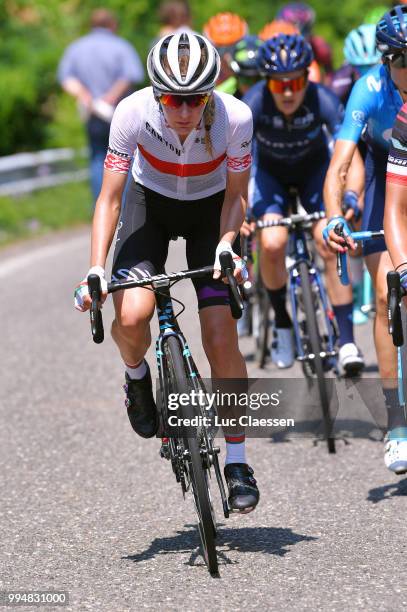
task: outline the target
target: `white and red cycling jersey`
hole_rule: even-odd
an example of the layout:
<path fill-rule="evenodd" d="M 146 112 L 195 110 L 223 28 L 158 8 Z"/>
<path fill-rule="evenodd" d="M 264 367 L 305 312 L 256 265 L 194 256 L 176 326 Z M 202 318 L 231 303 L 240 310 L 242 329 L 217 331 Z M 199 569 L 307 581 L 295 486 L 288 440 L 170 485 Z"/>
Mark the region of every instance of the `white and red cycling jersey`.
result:
<path fill-rule="evenodd" d="M 105 161 L 105 168 L 114 172 L 127 173 L 134 157 L 132 172 L 135 181 L 156 192 L 168 197 L 183 200 L 194 200 L 206 197 L 225 189 L 227 170 L 234 172 L 242 172 L 251 166 L 251 145 L 253 130 L 251 111 L 247 105 L 228 94 L 214 92 L 215 108 L 214 119 L 210 129 L 212 156 L 205 146 L 205 128 L 202 121 L 188 136 L 182 145 L 176 132 L 168 126 L 159 104 L 154 96 L 152 87 L 147 87 L 129 96 L 120 102 L 115 111 L 111 125 L 108 151 Z"/>

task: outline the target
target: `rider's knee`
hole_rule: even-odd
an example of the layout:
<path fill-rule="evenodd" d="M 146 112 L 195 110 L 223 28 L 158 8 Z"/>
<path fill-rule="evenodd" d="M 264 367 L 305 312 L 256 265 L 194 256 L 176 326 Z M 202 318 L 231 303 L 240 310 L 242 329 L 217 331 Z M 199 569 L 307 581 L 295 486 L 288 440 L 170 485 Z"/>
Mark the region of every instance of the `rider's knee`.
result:
<path fill-rule="evenodd" d="M 383 316 L 387 318 L 388 315 L 387 310 L 387 286 L 383 285 L 376 288 L 376 312 L 378 316 Z"/>
<path fill-rule="evenodd" d="M 262 239 L 261 246 L 263 253 L 267 258 L 269 260 L 278 260 L 284 258 L 286 250 L 286 239 L 282 238 L 275 238 L 271 236 Z"/>
<path fill-rule="evenodd" d="M 129 309 L 129 311 L 123 311 L 117 314 L 112 326 L 112 331 L 116 328 L 119 333 L 126 336 L 131 337 L 139 334 L 145 331 L 146 325 L 148 325 L 148 321 L 142 316 L 136 312 Z"/>

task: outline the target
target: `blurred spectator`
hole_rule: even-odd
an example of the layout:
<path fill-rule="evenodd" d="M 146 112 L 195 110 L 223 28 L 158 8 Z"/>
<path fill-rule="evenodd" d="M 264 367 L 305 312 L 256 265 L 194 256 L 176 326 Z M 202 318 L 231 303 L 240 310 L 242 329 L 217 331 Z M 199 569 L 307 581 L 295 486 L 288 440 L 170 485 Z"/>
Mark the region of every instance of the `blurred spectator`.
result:
<path fill-rule="evenodd" d="M 221 60 L 221 69 L 218 80 L 218 86 L 233 75 L 233 71 L 230 66 L 234 45 L 249 33 L 248 23 L 238 15 L 230 12 L 225 12 L 216 14 L 207 21 L 203 27 L 203 35 L 215 46 L 219 53 Z"/>
<path fill-rule="evenodd" d="M 332 49 L 328 42 L 321 37 L 313 34 L 312 30 L 315 22 L 316 16 L 315 10 L 308 4 L 301 2 L 290 2 L 282 7 L 277 14 L 277 18 L 291 23 L 297 27 L 304 38 L 306 38 L 312 47 L 315 59 L 319 65 L 324 71 L 328 77 L 333 71 L 333 58 Z"/>
<path fill-rule="evenodd" d="M 93 12 L 91 18 L 91 33 L 73 42 L 66 50 L 58 67 L 58 79 L 65 91 L 76 98 L 82 116 L 86 124 L 91 159 L 90 166 L 92 192 L 95 202 L 99 194 L 103 176 L 103 164 L 108 144 L 110 124 L 114 109 L 120 100 L 130 92 L 132 85 L 144 81 L 144 68 L 137 53 L 130 43 L 116 35 L 117 21 L 111 11 L 101 8 Z"/>
<path fill-rule="evenodd" d="M 191 14 L 188 2 L 181 0 L 168 0 L 160 5 L 159 12 L 159 19 L 161 26 L 158 35 L 158 39 L 182 29 L 182 30 L 191 31 Z"/>

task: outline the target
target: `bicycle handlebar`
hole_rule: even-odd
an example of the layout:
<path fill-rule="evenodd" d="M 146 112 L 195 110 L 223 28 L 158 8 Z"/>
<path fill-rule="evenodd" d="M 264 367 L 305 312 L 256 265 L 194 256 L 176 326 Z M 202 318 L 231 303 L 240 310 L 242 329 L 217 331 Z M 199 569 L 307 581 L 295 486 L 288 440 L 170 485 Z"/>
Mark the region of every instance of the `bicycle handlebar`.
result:
<path fill-rule="evenodd" d="M 157 290 L 162 286 L 168 286 L 170 282 L 174 282 L 185 279 L 201 278 L 213 274 L 214 269 L 213 266 L 207 266 L 193 270 L 187 270 L 174 273 L 164 274 L 160 274 L 142 279 L 135 279 L 108 283 L 108 293 L 113 293 L 117 291 L 131 288 L 140 287 L 152 286 L 153 290 Z M 101 298 L 101 284 L 99 275 L 91 274 L 87 279 L 89 291 L 92 301 L 90 312 L 91 329 L 94 342 L 100 344 L 104 339 L 104 332 L 102 314 L 99 305 Z M 242 316 L 243 307 L 243 301 L 235 278 L 233 272 L 235 266 L 230 252 L 226 251 L 220 254 L 220 261 L 222 269 L 222 277 L 227 277 L 230 288 L 230 306 L 233 318 L 237 319 Z"/>
<path fill-rule="evenodd" d="M 308 214 L 295 214 L 288 217 L 283 218 L 275 220 L 265 221 L 257 221 L 256 226 L 257 229 L 265 229 L 270 227 L 281 226 L 292 228 L 300 225 L 304 226 L 308 224 L 319 220 L 325 217 L 325 212 L 321 211 Z"/>
<path fill-rule="evenodd" d="M 343 223 L 338 223 L 334 230 L 337 235 L 344 238 L 351 237 L 356 242 L 365 242 L 373 239 L 384 238 L 384 230 L 372 231 L 359 231 L 353 232 L 346 236 L 343 232 Z M 345 285 L 349 285 L 349 277 L 347 269 L 347 252 L 337 252 L 337 272 L 342 284 Z"/>

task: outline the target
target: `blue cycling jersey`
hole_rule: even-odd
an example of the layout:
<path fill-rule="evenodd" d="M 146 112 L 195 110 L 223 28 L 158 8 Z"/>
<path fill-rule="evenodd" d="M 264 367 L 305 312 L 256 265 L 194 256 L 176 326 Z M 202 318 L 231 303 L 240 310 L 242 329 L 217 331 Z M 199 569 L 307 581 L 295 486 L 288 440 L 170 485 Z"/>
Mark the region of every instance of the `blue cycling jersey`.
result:
<path fill-rule="evenodd" d="M 368 148 L 373 154 L 386 155 L 389 147 L 392 128 L 398 112 L 402 105 L 402 99 L 390 76 L 387 66 L 381 65 L 373 68 L 356 82 L 353 88 L 347 104 L 344 122 L 337 136 L 337 140 L 349 140 L 357 143 L 366 126 L 366 131 L 364 135 Z"/>
<path fill-rule="evenodd" d="M 261 81 L 252 87 L 242 99 L 251 108 L 253 117 L 255 144 L 254 150 L 257 165 L 274 174 L 278 174 L 283 171 L 317 156 L 326 158 L 329 154 L 329 135 L 336 136 L 343 119 L 343 107 L 338 98 L 327 88 L 322 85 L 309 82 L 303 102 L 299 108 L 290 118 L 286 118 L 277 108 L 265 81 Z"/>

